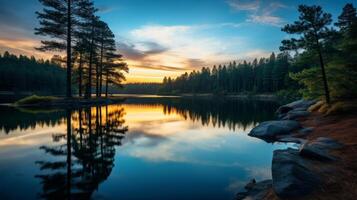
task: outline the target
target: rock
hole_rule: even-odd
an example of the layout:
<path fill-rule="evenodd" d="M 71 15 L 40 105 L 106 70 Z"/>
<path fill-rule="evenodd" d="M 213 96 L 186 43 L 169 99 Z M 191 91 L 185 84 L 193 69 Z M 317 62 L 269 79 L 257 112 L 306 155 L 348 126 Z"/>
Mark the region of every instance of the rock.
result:
<path fill-rule="evenodd" d="M 316 100 L 302 100 L 304 99 L 296 101 L 295 101 L 291 103 L 281 106 L 280 106 L 276 112 L 278 115 L 284 114 L 292 110 L 296 109 L 296 111 L 307 111 L 308 108 L 315 103 L 316 103 Z"/>
<path fill-rule="evenodd" d="M 251 181 L 246 185 L 244 190 L 236 194 L 236 199 L 239 200 L 248 199 L 255 200 L 259 200 L 264 198 L 272 186 L 272 180 L 266 180 L 259 182 L 256 183 L 254 179 L 254 183 Z"/>
<path fill-rule="evenodd" d="M 290 120 L 282 120 L 278 121 L 268 121 L 261 123 L 256 127 L 252 129 L 248 135 L 250 136 L 259 138 L 267 140 L 274 140 L 277 136 L 289 134 L 290 132 L 299 128 L 300 128 L 300 124 L 296 121 Z"/>
<path fill-rule="evenodd" d="M 282 118 L 280 119 L 287 120 L 291 120 L 303 117 L 306 117 L 310 115 L 310 112 L 306 111 L 304 111 L 294 110 L 296 109 L 292 110 L 287 113 L 286 114 L 281 116 Z"/>
<path fill-rule="evenodd" d="M 334 156 L 330 155 L 330 150 L 342 147 L 342 145 L 336 141 L 330 138 L 328 138 L 320 137 L 313 141 L 310 141 L 305 143 L 300 147 L 299 151 L 300 155 L 311 159 L 314 159 L 322 161 L 332 161 L 337 159 Z"/>
<path fill-rule="evenodd" d="M 253 188 L 256 183 L 256 181 L 257 180 L 254 179 L 250 180 L 250 181 L 244 188 L 247 190 L 249 190 Z"/>
<path fill-rule="evenodd" d="M 311 164 L 306 160 L 303 157 L 299 156 L 299 151 L 290 148 L 285 150 L 275 150 L 273 155 L 272 168 L 273 188 L 275 192 L 278 196 L 282 198 L 286 198 L 299 197 L 310 193 L 318 186 L 320 182 L 320 178 L 311 169 Z"/>
<path fill-rule="evenodd" d="M 307 140 L 299 138 L 293 137 L 281 137 L 283 138 L 278 138 L 277 140 L 278 142 L 289 143 L 303 144 L 306 143 Z"/>
<path fill-rule="evenodd" d="M 308 127 L 304 128 L 303 127 L 300 131 L 299 129 L 299 133 L 302 135 L 306 135 L 312 132 L 314 129 L 313 127 Z"/>

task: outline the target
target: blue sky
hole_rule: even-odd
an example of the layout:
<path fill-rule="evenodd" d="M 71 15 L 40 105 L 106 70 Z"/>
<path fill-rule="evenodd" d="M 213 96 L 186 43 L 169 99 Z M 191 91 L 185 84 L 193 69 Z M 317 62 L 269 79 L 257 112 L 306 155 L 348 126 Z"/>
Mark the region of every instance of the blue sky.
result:
<path fill-rule="evenodd" d="M 126 58 L 130 68 L 130 73 L 128 77 L 128 82 L 139 81 L 160 81 L 165 76 L 175 76 L 184 72 L 219 63 L 226 63 L 233 60 L 251 59 L 268 55 L 273 51 L 277 52 L 281 40 L 288 36 L 279 30 L 285 24 L 293 22 L 298 17 L 297 8 L 298 4 L 320 5 L 335 18 L 339 15 L 344 5 L 353 1 L 337 0 L 319 0 L 315 1 L 295 0 L 255 0 L 251 1 L 243 0 L 182 0 L 178 1 L 158 0 L 98 0 L 94 2 L 100 10 L 98 14 L 108 24 L 115 34 L 119 50 Z M 48 57 L 53 54 L 36 52 L 33 47 L 37 46 L 41 38 L 33 34 L 33 28 L 37 26 L 37 21 L 34 13 L 42 8 L 38 0 L 0 0 L 0 51 L 9 50 L 15 53 L 19 53 L 41 57 Z"/>

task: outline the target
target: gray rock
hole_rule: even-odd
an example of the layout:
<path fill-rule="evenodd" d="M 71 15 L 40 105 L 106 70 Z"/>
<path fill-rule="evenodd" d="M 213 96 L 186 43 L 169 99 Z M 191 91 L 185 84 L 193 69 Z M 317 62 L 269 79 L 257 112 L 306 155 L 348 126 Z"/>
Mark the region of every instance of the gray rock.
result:
<path fill-rule="evenodd" d="M 290 149 L 283 150 L 275 150 L 273 155 L 272 168 L 273 188 L 275 192 L 279 197 L 284 198 L 299 197 L 311 193 L 320 183 L 320 179 L 318 175 L 314 173 L 311 169 L 311 164 L 306 160 L 303 157 L 299 156 L 299 150 Z"/>
<path fill-rule="evenodd" d="M 303 144 L 306 143 L 307 140 L 299 138 L 293 137 L 281 137 L 283 138 L 278 138 L 277 140 L 278 142 L 289 143 Z"/>
<path fill-rule="evenodd" d="M 300 131 L 299 129 L 299 133 L 303 135 L 306 135 L 312 132 L 314 129 L 313 127 L 308 127 L 304 128 L 303 127 Z"/>
<path fill-rule="evenodd" d="M 296 121 L 290 120 L 282 120 L 278 121 L 268 121 L 261 123 L 256 127 L 252 129 L 248 135 L 250 136 L 259 138 L 267 140 L 274 140 L 277 136 L 289 134 L 290 132 L 299 128 L 300 128 L 300 124 Z"/>
<path fill-rule="evenodd" d="M 309 107 L 317 102 L 316 100 L 302 100 L 295 101 L 291 103 L 281 106 L 280 106 L 276 112 L 276 113 L 280 115 L 280 114 L 284 114 L 292 110 L 296 109 L 296 111 L 306 111 Z"/>
<path fill-rule="evenodd" d="M 329 153 L 330 150 L 342 147 L 342 145 L 336 141 L 330 138 L 328 138 L 320 137 L 315 140 L 307 142 L 302 145 L 299 150 L 300 155 L 311 159 L 314 159 L 322 161 L 332 161 L 337 159 Z"/>
<path fill-rule="evenodd" d="M 306 111 L 299 111 L 294 109 L 294 110 L 289 111 L 289 112 L 282 116 L 282 119 L 285 120 L 292 120 L 297 119 L 302 117 L 306 117 L 310 115 L 310 112 Z"/>
<path fill-rule="evenodd" d="M 245 187 L 242 191 L 236 194 L 236 199 L 239 200 L 247 199 L 252 200 L 260 200 L 264 198 L 272 186 L 272 180 L 266 180 L 259 182 L 257 182 L 257 184 L 253 178 L 254 181 L 250 181 Z"/>

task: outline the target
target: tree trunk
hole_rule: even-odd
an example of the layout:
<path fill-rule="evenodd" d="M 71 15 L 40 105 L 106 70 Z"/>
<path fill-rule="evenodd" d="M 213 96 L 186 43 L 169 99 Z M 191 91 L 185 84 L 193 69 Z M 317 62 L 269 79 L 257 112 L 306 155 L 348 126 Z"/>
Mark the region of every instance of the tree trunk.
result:
<path fill-rule="evenodd" d="M 99 80 L 99 96 L 102 97 L 102 92 L 103 82 L 102 84 L 103 80 L 103 68 L 100 69 Z"/>
<path fill-rule="evenodd" d="M 99 66 L 97 62 L 96 67 L 96 97 L 99 97 Z"/>
<path fill-rule="evenodd" d="M 330 96 L 329 89 L 328 85 L 327 80 L 325 69 L 324 62 L 320 46 L 318 39 L 317 40 L 317 48 L 319 56 L 320 65 L 322 74 L 323 81 L 325 94 L 326 103 L 329 104 L 330 102 Z"/>
<path fill-rule="evenodd" d="M 67 71 L 66 90 L 66 96 L 67 98 L 71 98 L 72 97 L 71 86 L 71 75 L 72 71 L 71 54 L 71 25 L 71 0 L 68 0 L 67 9 Z"/>
<path fill-rule="evenodd" d="M 92 35 L 90 51 L 89 61 L 88 78 L 86 90 L 86 98 L 91 98 L 92 79 L 92 73 L 93 57 L 93 49 L 94 39 L 93 37 L 94 27 L 92 27 Z"/>
<path fill-rule="evenodd" d="M 78 85 L 79 93 L 79 97 L 82 97 L 82 78 L 83 68 L 82 68 L 83 66 L 82 53 L 80 53 L 79 68 L 79 76 Z"/>
<path fill-rule="evenodd" d="M 102 76 L 103 66 L 103 62 L 104 46 L 103 35 L 102 33 L 101 48 L 100 64 L 99 73 L 99 95 L 101 98 L 102 94 Z"/>
<path fill-rule="evenodd" d="M 108 80 L 109 74 L 108 70 L 106 70 L 106 86 L 105 93 L 105 97 L 108 98 L 108 86 L 109 78 Z"/>

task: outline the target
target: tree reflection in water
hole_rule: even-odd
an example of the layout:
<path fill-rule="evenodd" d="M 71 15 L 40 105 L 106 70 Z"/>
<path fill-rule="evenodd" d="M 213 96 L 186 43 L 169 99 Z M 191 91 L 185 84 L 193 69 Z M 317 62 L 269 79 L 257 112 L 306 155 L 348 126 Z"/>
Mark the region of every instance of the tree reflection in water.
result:
<path fill-rule="evenodd" d="M 125 121 L 123 118 L 125 113 L 123 108 L 119 106 L 114 106 L 109 108 L 107 106 L 101 107 L 82 109 L 75 111 L 66 110 L 66 114 L 67 134 L 53 134 L 53 141 L 55 145 L 42 146 L 41 149 L 51 156 L 51 160 L 35 162 L 41 167 L 42 174 L 35 176 L 41 180 L 43 190 L 39 197 L 46 199 L 90 199 L 91 195 L 98 187 L 101 182 L 105 181 L 110 174 L 114 166 L 115 147 L 122 144 L 121 142 L 129 128 L 124 125 Z"/>

